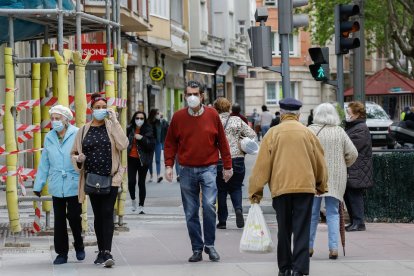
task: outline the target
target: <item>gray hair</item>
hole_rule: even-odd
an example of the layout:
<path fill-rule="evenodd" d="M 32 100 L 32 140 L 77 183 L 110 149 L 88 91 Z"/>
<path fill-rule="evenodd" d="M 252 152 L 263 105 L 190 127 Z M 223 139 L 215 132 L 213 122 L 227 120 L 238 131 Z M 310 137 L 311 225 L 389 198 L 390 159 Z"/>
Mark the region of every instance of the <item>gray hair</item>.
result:
<path fill-rule="evenodd" d="M 280 114 L 282 115 L 289 114 L 298 115 L 300 114 L 300 110 L 286 110 L 281 108 L 280 110 Z"/>
<path fill-rule="evenodd" d="M 316 107 L 313 113 L 313 123 L 318 124 L 325 125 L 333 125 L 337 126 L 341 124 L 340 119 L 338 113 L 336 109 L 333 104 L 327 103 L 322 103 Z"/>

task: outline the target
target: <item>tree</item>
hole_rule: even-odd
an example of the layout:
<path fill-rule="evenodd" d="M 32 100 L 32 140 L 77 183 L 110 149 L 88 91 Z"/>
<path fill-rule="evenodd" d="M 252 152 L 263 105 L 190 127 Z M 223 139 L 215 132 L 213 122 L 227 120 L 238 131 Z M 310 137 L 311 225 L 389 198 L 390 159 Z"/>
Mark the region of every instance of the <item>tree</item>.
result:
<path fill-rule="evenodd" d="M 378 51 L 380 55 L 387 59 L 387 62 L 396 70 L 404 75 L 414 79 L 414 71 L 408 69 L 414 67 L 414 22 L 413 18 L 414 10 L 414 0 L 360 0 L 364 1 L 365 19 L 365 26 L 366 44 L 369 51 Z M 312 36 L 314 43 L 321 45 L 325 45 L 327 41 L 332 39 L 334 32 L 334 8 L 336 4 L 350 4 L 349 0 L 324 1 L 318 0 L 310 0 L 308 11 L 311 17 L 311 24 Z"/>

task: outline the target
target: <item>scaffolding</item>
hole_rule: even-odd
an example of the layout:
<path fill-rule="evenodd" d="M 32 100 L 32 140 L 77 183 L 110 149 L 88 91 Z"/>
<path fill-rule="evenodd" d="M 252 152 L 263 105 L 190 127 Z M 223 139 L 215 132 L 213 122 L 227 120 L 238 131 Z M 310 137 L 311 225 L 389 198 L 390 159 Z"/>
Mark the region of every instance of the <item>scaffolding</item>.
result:
<path fill-rule="evenodd" d="M 86 123 L 87 100 L 86 93 L 85 70 L 105 70 L 105 93 L 107 98 L 114 99 L 107 104 L 120 109 L 120 124 L 126 129 L 127 118 L 126 101 L 127 97 L 126 78 L 127 54 L 123 54 L 121 45 L 120 0 L 105 0 L 105 18 L 86 13 L 81 10 L 81 1 L 76 0 L 75 10 L 63 10 L 62 0 L 57 0 L 57 9 L 0 9 L 0 16 L 8 18 L 9 26 L 9 35 L 8 44 L 5 50 L 5 73 L 0 79 L 5 79 L 6 87 L 4 113 L 5 151 L 10 154 L 6 156 L 6 162 L 7 174 L 5 183 L 7 207 L 9 215 L 9 226 L 11 233 L 17 233 L 21 231 L 18 202 L 25 201 L 34 201 L 34 207 L 38 209 L 37 202 L 43 200 L 43 210 L 46 215 L 46 228 L 50 228 L 51 197 L 47 195 L 47 186 L 43 191 L 40 199 L 34 196 L 19 196 L 17 187 L 22 180 L 22 173 L 18 166 L 17 118 L 18 106 L 14 95 L 16 78 L 30 78 L 32 82 L 32 100 L 34 104 L 32 116 L 33 126 L 40 133 L 34 133 L 34 158 L 35 170 L 40 159 L 42 138 L 39 130 L 41 125 L 44 133 L 48 131 L 47 126 L 43 124 L 48 118 L 48 110 L 50 105 L 44 104 L 49 83 L 50 75 L 52 75 L 53 96 L 57 99 L 58 103 L 69 107 L 68 81 L 68 70 L 75 70 L 75 93 L 74 97 L 75 121 L 78 128 Z M 15 57 L 14 19 L 24 20 L 45 26 L 44 32 L 36 35 L 25 41 L 43 40 L 42 55 L 38 56 L 36 51 L 32 49 L 30 57 Z M 82 59 L 82 33 L 105 32 L 105 40 L 107 48 L 106 56 L 102 63 L 88 64 L 90 55 Z M 119 226 L 123 226 L 124 207 L 127 190 L 126 173 L 124 173 L 122 188 L 115 207 L 118 218 L 117 222 Z M 22 63 L 31 64 L 32 69 L 30 74 L 15 75 L 15 66 Z M 72 56 L 72 51 L 64 48 L 64 37 L 75 36 L 75 49 Z M 86 200 L 82 207 L 82 221 L 83 231 L 88 230 Z M 57 49 L 51 57 L 48 41 L 52 38 L 57 38 Z M 122 166 L 126 167 L 127 158 L 126 151 L 122 151 Z M 50 71 L 51 66 L 57 69 L 57 73 Z M 113 47 L 113 57 L 111 51 L 111 43 Z M 75 65 L 70 64 L 72 59 Z M 22 149 L 21 153 L 28 152 Z"/>

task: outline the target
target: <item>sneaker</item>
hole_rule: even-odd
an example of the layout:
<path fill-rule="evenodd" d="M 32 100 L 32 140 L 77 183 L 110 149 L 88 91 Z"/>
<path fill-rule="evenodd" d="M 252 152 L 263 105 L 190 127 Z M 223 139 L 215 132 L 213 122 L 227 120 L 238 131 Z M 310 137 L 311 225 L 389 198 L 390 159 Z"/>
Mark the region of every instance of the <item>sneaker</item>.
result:
<path fill-rule="evenodd" d="M 111 254 L 109 253 L 111 252 L 105 252 L 103 257 L 104 263 L 103 262 L 104 266 L 104 267 L 109 268 L 111 268 L 115 263 L 115 262 Z"/>
<path fill-rule="evenodd" d="M 153 182 L 153 177 L 154 176 L 150 175 L 148 182 Z"/>
<path fill-rule="evenodd" d="M 239 228 L 243 228 L 245 223 L 244 224 L 244 219 L 242 210 L 238 209 L 235 211 L 236 217 L 236 226 Z"/>
<path fill-rule="evenodd" d="M 68 256 L 67 255 L 59 254 L 58 254 L 53 263 L 54 265 L 58 265 L 62 264 L 67 263 Z"/>
<path fill-rule="evenodd" d="M 160 183 L 163 179 L 163 177 L 158 177 L 157 183 Z"/>
<path fill-rule="evenodd" d="M 144 209 L 144 207 L 143 206 L 139 206 L 138 209 L 139 214 L 145 214 Z"/>
<path fill-rule="evenodd" d="M 97 256 L 95 262 L 94 260 L 94 264 L 99 265 L 103 264 L 104 262 L 104 252 L 102 251 L 100 251 Z"/>
<path fill-rule="evenodd" d="M 78 260 L 80 261 L 85 259 L 85 250 L 83 249 L 79 250 L 76 250 L 76 256 L 77 260 Z"/>
<path fill-rule="evenodd" d="M 137 202 L 134 198 L 134 200 L 132 200 L 132 210 L 134 213 L 137 209 Z"/>

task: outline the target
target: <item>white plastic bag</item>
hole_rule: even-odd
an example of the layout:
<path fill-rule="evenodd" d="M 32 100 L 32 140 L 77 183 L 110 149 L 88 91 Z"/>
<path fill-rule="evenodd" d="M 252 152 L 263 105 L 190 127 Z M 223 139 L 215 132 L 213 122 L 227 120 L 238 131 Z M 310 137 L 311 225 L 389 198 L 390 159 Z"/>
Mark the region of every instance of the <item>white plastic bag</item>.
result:
<path fill-rule="evenodd" d="M 243 152 L 244 152 L 247 154 L 255 155 L 257 154 L 259 150 L 259 146 L 254 140 L 247 137 L 244 137 L 240 142 L 240 146 Z"/>
<path fill-rule="evenodd" d="M 240 252 L 261 253 L 267 253 L 273 251 L 273 243 L 271 237 L 270 232 L 265 220 L 261 209 L 259 205 L 255 203 L 251 205 L 245 225 L 240 243 Z"/>

